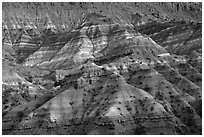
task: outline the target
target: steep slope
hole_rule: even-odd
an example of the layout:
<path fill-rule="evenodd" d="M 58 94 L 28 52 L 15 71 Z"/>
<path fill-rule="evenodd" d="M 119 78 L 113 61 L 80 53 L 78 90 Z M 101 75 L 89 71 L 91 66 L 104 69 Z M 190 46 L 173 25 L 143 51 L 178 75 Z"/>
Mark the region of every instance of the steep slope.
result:
<path fill-rule="evenodd" d="M 191 22 L 180 21 L 176 22 L 167 22 L 165 23 L 151 22 L 147 25 L 140 26 L 139 32 L 149 35 L 154 41 L 166 48 L 169 52 L 182 55 L 185 54 L 190 54 L 191 51 L 194 51 L 201 52 L 202 44 L 202 27 L 201 23 Z"/>
<path fill-rule="evenodd" d="M 94 14 L 102 16 L 107 16 L 116 23 L 123 24 L 131 24 L 137 27 L 133 28 L 137 30 L 139 25 L 145 25 L 145 29 L 139 29 L 141 32 L 145 32 L 147 24 L 152 24 L 151 30 L 148 29 L 148 33 L 155 31 L 155 27 L 158 28 L 157 26 L 160 25 L 159 30 L 165 26 L 165 28 L 169 26 L 169 22 L 173 22 L 173 25 L 178 26 L 177 28 L 173 28 L 172 33 L 175 29 L 179 30 L 181 27 L 187 26 L 187 29 L 189 25 L 176 25 L 174 21 L 179 22 L 179 21 L 184 22 L 200 23 L 201 21 L 200 15 L 202 14 L 201 9 L 201 3 L 85 3 L 81 2 L 77 3 L 13 3 L 8 3 L 4 2 L 3 5 L 2 17 L 3 21 L 3 38 L 7 41 L 9 40 L 16 52 L 17 56 L 17 60 L 22 63 L 27 57 L 40 48 L 39 46 L 44 45 L 46 46 L 50 44 L 55 46 L 54 42 L 49 43 L 46 39 L 50 40 L 55 39 L 54 36 L 51 38 L 48 37 L 58 32 L 69 32 L 84 24 L 87 19 L 91 18 L 92 23 L 97 23 L 97 18 L 92 17 Z M 200 43 L 200 39 L 190 42 L 189 49 L 192 44 Z M 196 37 L 200 35 L 200 28 L 199 31 L 193 34 Z M 196 26 L 190 28 L 189 31 L 199 28 L 200 24 L 198 27 Z M 32 46 L 26 46 L 25 42 L 32 44 Z M 58 39 L 58 43 L 56 40 L 56 44 L 59 44 L 62 40 Z M 109 19 L 104 20 L 106 23 L 110 21 Z M 165 36 L 167 35 L 169 31 L 165 32 Z M 63 40 L 62 44 L 68 42 Z M 46 50 L 43 47 L 42 52 Z M 157 39 L 152 38 L 157 42 Z M 8 37 L 6 40 L 4 36 Z M 160 35 L 163 36 L 163 33 Z M 154 23 L 156 20 L 156 24 Z M 181 30 L 183 31 L 185 28 Z M 166 22 L 168 23 L 161 23 Z M 22 43 L 23 45 L 19 44 Z"/>
<path fill-rule="evenodd" d="M 33 3 L 17 4 L 5 3 L 3 18 L 5 24 L 3 47 L 4 51 L 3 78 L 3 134 L 30 134 L 34 135 L 67 134 L 100 134 L 122 134 L 129 135 L 147 134 L 151 135 L 158 134 L 202 134 L 202 52 L 200 24 L 190 24 L 188 20 L 200 22 L 200 10 L 199 3 Z M 28 24 L 28 28 L 18 22 L 21 18 Z M 182 17 L 186 22 L 174 21 Z M 8 22 L 7 18 L 12 17 L 16 17 Z M 15 10 L 8 11 L 13 6 Z M 63 11 L 69 15 L 62 15 Z M 29 13 L 35 11 L 36 15 Z M 149 12 L 143 7 L 148 7 Z M 82 13 L 78 18 L 74 17 Z M 33 10 L 28 10 L 29 6 Z M 77 14 L 72 14 L 77 10 Z M 38 24 L 40 19 L 42 24 Z M 68 26 L 63 26 L 66 22 Z M 14 28 L 10 29 L 13 24 Z"/>

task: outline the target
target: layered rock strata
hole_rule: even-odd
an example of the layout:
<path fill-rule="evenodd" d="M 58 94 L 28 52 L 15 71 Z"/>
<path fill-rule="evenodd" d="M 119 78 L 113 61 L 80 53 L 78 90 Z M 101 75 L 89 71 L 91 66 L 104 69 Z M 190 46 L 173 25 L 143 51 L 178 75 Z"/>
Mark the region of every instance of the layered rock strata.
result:
<path fill-rule="evenodd" d="M 8 54 L 15 58 L 17 51 L 22 50 L 22 59 L 21 66 L 16 62 L 14 66 L 9 59 L 3 58 L 8 62 L 2 67 L 11 71 L 4 70 L 5 73 L 3 81 L 4 86 L 3 99 L 3 134 L 37 134 L 35 135 L 50 134 L 122 134 L 128 135 L 139 134 L 202 134 L 202 72 L 201 35 L 199 24 L 192 24 L 176 22 L 156 23 L 142 18 L 140 23 L 128 24 L 125 20 L 122 24 L 102 14 L 91 13 L 86 16 L 81 24 L 69 32 L 58 33 L 54 32 L 38 38 L 26 32 L 19 33 L 14 41 L 8 37 L 5 40 L 4 45 Z M 147 4 L 139 6 L 155 6 L 160 4 Z M 9 85 L 16 85 L 15 88 L 6 87 Z M 183 7 L 182 4 L 175 7 L 179 9 Z M 44 36 L 43 43 L 37 43 L 37 41 L 41 41 Z M 25 85 L 25 87 L 20 86 L 19 81 Z M 135 17 L 135 21 L 140 20 Z M 115 4 L 111 4 L 108 8 Z M 169 13 L 167 17 L 171 17 Z M 29 54 L 26 50 L 30 50 Z"/>

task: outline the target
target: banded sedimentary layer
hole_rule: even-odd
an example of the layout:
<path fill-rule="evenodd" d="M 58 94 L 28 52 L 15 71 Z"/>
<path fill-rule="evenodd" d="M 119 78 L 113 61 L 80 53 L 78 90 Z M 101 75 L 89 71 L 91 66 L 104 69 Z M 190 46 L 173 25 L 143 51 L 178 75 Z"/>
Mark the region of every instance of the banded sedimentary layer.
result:
<path fill-rule="evenodd" d="M 12 30 L 8 27 L 4 29 L 4 34 L 3 48 L 6 51 L 3 60 L 4 62 L 3 69 L 5 73 L 3 76 L 3 134 L 122 134 L 202 134 L 202 65 L 202 50 L 201 39 L 202 37 L 198 3 L 176 3 L 179 5 L 168 3 L 95 3 L 89 4 L 69 3 L 70 7 L 79 7 L 84 8 L 88 6 L 91 12 L 84 14 L 83 18 L 79 20 L 78 25 L 68 30 L 62 31 L 60 26 L 53 22 L 55 18 L 49 19 L 49 26 L 45 24 L 43 30 L 35 29 L 35 25 L 31 26 L 33 33 L 29 33 L 29 29 L 20 27 Z M 36 7 L 42 7 L 37 17 L 41 17 L 41 13 L 43 8 L 47 18 L 54 12 L 59 10 L 56 5 L 64 5 L 60 4 L 47 3 L 57 8 L 51 12 L 46 4 L 38 3 Z M 141 7 L 146 6 L 152 9 L 159 7 L 157 14 L 150 10 L 147 15 Z M 30 4 L 16 4 L 17 9 L 25 9 Z M 177 15 L 171 14 L 167 9 L 163 15 L 164 7 L 177 13 Z M 184 18 L 184 22 L 176 21 L 179 17 Z M 131 11 L 131 7 L 138 4 L 138 7 Z M 106 9 L 113 8 L 110 10 L 100 10 L 100 6 Z M 184 10 L 188 8 L 193 10 L 188 13 Z M 189 19 L 190 19 L 197 23 L 189 23 Z M 113 11 L 118 8 L 120 12 Z M 16 20 L 23 17 L 17 16 Z M 30 6 L 36 6 L 31 2 Z M 69 18 L 73 18 L 71 12 Z M 6 4 L 8 7 L 13 4 Z M 110 14 L 105 15 L 106 11 Z M 124 8 L 128 9 L 126 12 Z M 58 26 L 53 28 L 51 26 Z"/>

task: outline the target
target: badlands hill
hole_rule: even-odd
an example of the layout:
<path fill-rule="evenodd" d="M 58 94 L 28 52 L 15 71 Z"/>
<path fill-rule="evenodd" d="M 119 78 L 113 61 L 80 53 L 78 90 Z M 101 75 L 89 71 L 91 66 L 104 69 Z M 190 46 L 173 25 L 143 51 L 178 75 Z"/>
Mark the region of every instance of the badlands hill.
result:
<path fill-rule="evenodd" d="M 3 3 L 2 19 L 3 23 L 2 34 L 2 87 L 2 128 L 3 134 L 27 134 L 31 135 L 72 134 L 122 134 L 129 135 L 148 134 L 152 135 L 159 134 L 194 134 L 198 135 L 202 134 L 202 17 L 202 3 L 80 3 L 72 3 Z"/>

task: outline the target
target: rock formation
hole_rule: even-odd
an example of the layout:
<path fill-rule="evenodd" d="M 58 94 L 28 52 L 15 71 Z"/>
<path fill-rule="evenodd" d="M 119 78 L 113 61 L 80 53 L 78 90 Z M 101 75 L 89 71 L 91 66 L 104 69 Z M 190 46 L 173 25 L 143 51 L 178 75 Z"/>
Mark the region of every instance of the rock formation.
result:
<path fill-rule="evenodd" d="M 3 116 L 3 134 L 25 134 L 34 135 L 67 134 L 71 135 L 76 134 L 82 135 L 89 134 L 113 134 L 134 135 L 147 134 L 152 135 L 159 134 L 176 135 L 193 134 L 197 135 L 202 134 L 202 37 L 201 9 L 200 3 L 3 3 L 3 55 L 3 106 L 2 110 Z M 35 11 L 36 15 L 31 13 Z"/>

